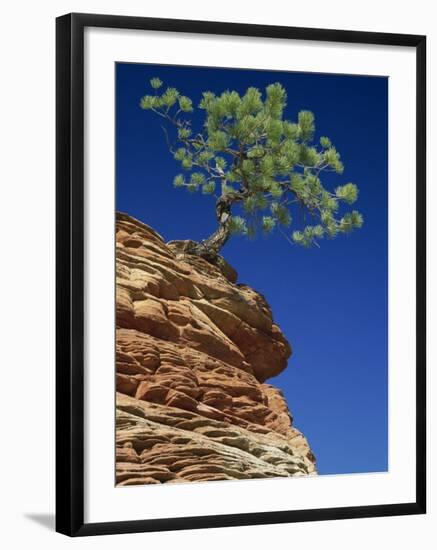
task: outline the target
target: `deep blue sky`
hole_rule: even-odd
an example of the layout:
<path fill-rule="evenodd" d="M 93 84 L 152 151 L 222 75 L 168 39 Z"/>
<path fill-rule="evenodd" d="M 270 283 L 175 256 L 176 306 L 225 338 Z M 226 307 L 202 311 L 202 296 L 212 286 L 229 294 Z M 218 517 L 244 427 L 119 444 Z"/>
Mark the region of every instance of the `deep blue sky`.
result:
<path fill-rule="evenodd" d="M 321 241 L 321 248 L 306 249 L 291 245 L 279 234 L 250 241 L 243 237 L 234 237 L 223 250 L 223 255 L 239 272 L 239 281 L 250 285 L 265 295 L 273 310 L 275 319 L 295 350 L 288 367 L 281 375 L 270 381 L 284 390 L 297 427 L 304 432 L 317 458 L 320 474 L 385 471 L 388 465 L 387 444 L 387 98 L 388 82 L 386 78 L 372 77 L 130 64 L 116 64 L 116 145 L 117 209 L 128 213 L 155 228 L 166 240 L 187 238 L 197 240 L 207 237 L 215 229 L 214 198 L 173 188 L 172 179 L 181 169 L 168 152 L 159 117 L 139 108 L 139 97 L 150 92 L 149 79 L 156 76 L 192 98 L 197 106 L 202 91 L 209 90 L 217 93 L 233 88 L 242 93 L 251 85 L 261 89 L 273 82 L 281 82 L 289 94 L 285 117 L 295 121 L 298 110 L 310 109 L 316 116 L 316 136 L 328 135 L 340 152 L 345 166 L 344 174 L 332 176 L 327 180 L 332 187 L 352 181 L 359 185 L 360 195 L 356 207 L 363 213 L 365 223 L 362 229 L 349 235 Z"/>

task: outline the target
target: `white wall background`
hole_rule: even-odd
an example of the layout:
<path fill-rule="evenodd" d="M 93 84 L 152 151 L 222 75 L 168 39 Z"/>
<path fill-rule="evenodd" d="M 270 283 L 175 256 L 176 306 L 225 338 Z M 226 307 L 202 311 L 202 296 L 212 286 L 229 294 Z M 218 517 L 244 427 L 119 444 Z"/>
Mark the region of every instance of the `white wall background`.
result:
<path fill-rule="evenodd" d="M 432 1 L 417 0 L 413 3 L 393 0 L 363 0 L 356 2 L 341 0 L 313 0 L 307 3 L 276 0 L 222 0 L 214 3 L 172 0 L 150 3 L 133 1 L 59 0 L 51 3 L 23 1 L 8 2 L 3 6 L 1 40 L 0 126 L 2 143 L 0 218 L 1 252 L 0 287 L 2 383 L 1 387 L 0 542 L 8 549 L 31 547 L 44 549 L 83 548 L 89 547 L 107 549 L 128 545 L 183 549 L 207 547 L 211 549 L 237 548 L 239 544 L 253 548 L 275 547 L 317 549 L 321 547 L 342 550 L 393 547 L 399 550 L 415 547 L 432 549 L 437 537 L 437 479 L 433 465 L 437 459 L 435 421 L 437 413 L 436 399 L 431 399 L 437 390 L 437 348 L 435 336 L 437 296 L 436 286 L 431 283 L 437 279 L 437 216 L 429 220 L 429 370 L 429 513 L 425 516 L 372 519 L 150 534 L 126 535 L 72 540 L 53 532 L 54 493 L 54 163 L 55 141 L 55 16 L 72 11 L 196 19 L 423 34 L 428 34 L 428 98 L 437 97 L 437 31 Z M 437 178 L 433 152 L 437 149 L 436 104 L 432 99 L 428 104 L 429 135 L 428 204 L 437 204 L 437 192 L 433 183 Z"/>

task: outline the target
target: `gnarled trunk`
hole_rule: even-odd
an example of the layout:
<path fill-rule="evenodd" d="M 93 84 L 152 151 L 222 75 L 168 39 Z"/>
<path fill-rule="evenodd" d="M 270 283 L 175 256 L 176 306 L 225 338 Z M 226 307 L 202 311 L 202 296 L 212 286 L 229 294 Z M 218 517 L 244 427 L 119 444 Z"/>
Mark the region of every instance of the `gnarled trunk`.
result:
<path fill-rule="evenodd" d="M 190 252 L 204 258 L 210 262 L 214 263 L 220 251 L 229 239 L 230 235 L 231 207 L 232 203 L 235 201 L 235 197 L 228 195 L 223 195 L 217 200 L 216 207 L 216 216 L 218 224 L 217 228 L 211 236 L 197 244 Z"/>

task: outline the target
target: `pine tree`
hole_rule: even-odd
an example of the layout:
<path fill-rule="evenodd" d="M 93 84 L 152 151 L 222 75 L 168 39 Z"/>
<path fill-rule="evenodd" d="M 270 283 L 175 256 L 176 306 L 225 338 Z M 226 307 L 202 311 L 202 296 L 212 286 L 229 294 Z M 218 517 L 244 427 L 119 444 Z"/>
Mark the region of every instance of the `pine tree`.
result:
<path fill-rule="evenodd" d="M 217 228 L 211 236 L 196 245 L 191 252 L 213 261 L 231 236 L 236 234 L 255 235 L 258 229 L 268 234 L 279 228 L 291 242 L 308 247 L 315 245 L 324 237 L 331 238 L 363 226 L 363 217 L 356 209 L 339 215 L 340 207 L 354 203 L 358 197 L 358 187 L 350 182 L 329 191 L 322 183 L 321 176 L 324 172 L 344 173 L 339 153 L 328 137 L 321 137 L 318 143 L 314 143 L 315 126 L 313 114 L 309 111 L 299 111 L 296 123 L 283 118 L 287 97 L 286 91 L 280 83 L 273 83 L 266 87 L 264 97 L 257 88 L 249 87 L 243 96 L 235 91 L 225 91 L 220 96 L 208 91 L 204 92 L 198 108 L 204 111 L 204 126 L 196 132 L 192 127 L 191 114 L 194 110 L 193 101 L 174 88 L 168 87 L 163 91 L 163 83 L 158 77 L 149 81 L 155 93 L 141 97 L 140 108 L 151 111 L 166 121 L 165 134 L 170 152 L 181 165 L 183 172 L 174 177 L 174 186 L 215 196 Z M 299 226 L 291 232 L 295 216 L 299 221 Z"/>

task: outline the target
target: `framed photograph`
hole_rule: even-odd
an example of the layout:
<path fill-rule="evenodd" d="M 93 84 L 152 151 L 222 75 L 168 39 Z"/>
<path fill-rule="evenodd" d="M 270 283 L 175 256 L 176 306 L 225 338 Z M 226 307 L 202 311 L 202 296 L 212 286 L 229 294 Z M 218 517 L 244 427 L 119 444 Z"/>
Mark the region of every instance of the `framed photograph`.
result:
<path fill-rule="evenodd" d="M 84 14 L 68 14 L 57 19 L 57 531 L 73 536 L 232 526 L 425 513 L 425 36 Z"/>

